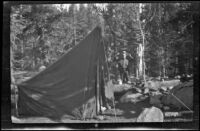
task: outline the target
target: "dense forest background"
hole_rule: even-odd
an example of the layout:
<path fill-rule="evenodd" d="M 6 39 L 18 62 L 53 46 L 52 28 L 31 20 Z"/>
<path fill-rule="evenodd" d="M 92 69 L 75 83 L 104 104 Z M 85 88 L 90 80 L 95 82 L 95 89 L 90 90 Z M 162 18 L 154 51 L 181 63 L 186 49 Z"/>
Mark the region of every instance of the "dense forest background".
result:
<path fill-rule="evenodd" d="M 12 72 L 21 71 L 37 71 L 41 65 L 49 66 L 86 37 L 97 25 L 101 25 L 105 29 L 103 33 L 110 70 L 111 72 L 115 72 L 116 68 L 115 56 L 122 50 L 127 50 L 134 58 L 131 62 L 131 73 L 138 77 L 141 74 L 154 77 L 161 76 L 172 76 L 186 74 L 184 73 L 191 74 L 193 70 L 193 14 L 198 13 L 198 9 L 194 8 L 196 3 L 146 3 L 141 4 L 137 3 L 118 4 L 111 3 L 107 4 L 70 4 L 67 9 L 63 4 L 44 4 L 20 5 L 12 6 L 10 18 L 11 66 Z"/>

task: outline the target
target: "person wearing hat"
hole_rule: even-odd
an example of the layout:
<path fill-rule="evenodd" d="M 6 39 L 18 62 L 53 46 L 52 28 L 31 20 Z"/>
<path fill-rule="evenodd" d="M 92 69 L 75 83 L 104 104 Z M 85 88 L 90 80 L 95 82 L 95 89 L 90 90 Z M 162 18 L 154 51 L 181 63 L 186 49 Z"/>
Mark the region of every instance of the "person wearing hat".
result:
<path fill-rule="evenodd" d="M 123 83 L 127 83 L 129 81 L 128 74 L 128 68 L 129 62 L 127 58 L 127 54 L 126 51 L 123 51 L 123 57 L 119 62 L 119 70 L 121 78 L 123 82 Z"/>
<path fill-rule="evenodd" d="M 132 67 L 129 67 L 134 65 L 131 65 L 131 60 L 133 63 L 133 59 L 134 59 L 130 53 L 126 52 L 125 51 L 126 55 L 126 59 L 129 61 L 127 69 L 128 73 L 128 77 L 130 74 L 130 68 Z"/>

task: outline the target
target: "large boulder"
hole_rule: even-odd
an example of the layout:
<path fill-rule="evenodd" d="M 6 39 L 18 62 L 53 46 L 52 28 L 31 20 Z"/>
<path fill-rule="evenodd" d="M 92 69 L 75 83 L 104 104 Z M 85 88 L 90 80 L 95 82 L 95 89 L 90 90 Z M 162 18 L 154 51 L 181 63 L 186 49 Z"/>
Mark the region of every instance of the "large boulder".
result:
<path fill-rule="evenodd" d="M 174 87 L 182 83 L 181 82 L 179 79 L 174 79 L 176 80 L 172 80 L 162 81 L 160 84 L 161 87 L 172 87 L 170 86 Z"/>
<path fill-rule="evenodd" d="M 136 121 L 137 122 L 162 122 L 164 121 L 164 117 L 163 113 L 160 109 L 155 107 L 150 107 L 152 108 L 145 108 L 139 116 Z"/>
<path fill-rule="evenodd" d="M 184 83 L 183 83 L 175 87 L 171 90 L 169 94 L 162 97 L 162 103 L 165 105 L 167 105 L 173 108 L 178 108 L 179 110 L 183 109 L 187 109 L 187 107 L 191 109 L 193 109 L 193 81 L 188 82 Z"/>
<path fill-rule="evenodd" d="M 176 86 L 180 84 L 180 80 L 170 80 L 168 81 L 147 81 L 144 86 L 144 88 L 148 88 L 148 89 L 156 91 L 161 89 L 162 88 L 167 88 Z"/>
<path fill-rule="evenodd" d="M 105 97 L 101 97 L 103 98 L 103 105 L 107 107 L 108 108 L 110 108 L 110 106 L 113 106 L 113 100 L 115 100 L 114 93 L 114 86 L 111 80 L 109 81 L 105 84 L 105 89 L 104 94 L 105 92 Z"/>
<path fill-rule="evenodd" d="M 130 91 L 126 93 L 120 98 L 119 102 L 122 103 L 128 103 L 128 102 L 133 103 L 136 104 L 134 103 L 140 102 L 146 99 L 148 97 L 140 93 L 134 93 Z"/>
<path fill-rule="evenodd" d="M 156 91 L 159 90 L 160 86 L 160 81 L 147 81 L 144 86 L 144 88 L 148 88 L 148 89 Z"/>
<path fill-rule="evenodd" d="M 113 84 L 113 91 L 116 92 L 125 92 L 131 89 L 133 89 L 133 86 L 129 84 L 124 84 L 120 85 L 116 84 Z"/>
<path fill-rule="evenodd" d="M 114 86 L 111 80 L 107 82 L 105 86 L 105 94 L 106 98 L 110 99 L 114 99 Z"/>
<path fill-rule="evenodd" d="M 131 85 L 127 84 L 122 84 L 124 85 L 114 85 L 113 88 L 114 96 L 116 101 L 119 101 L 121 97 L 127 93 L 128 92 L 136 93 L 139 92 L 135 89 L 137 88 L 135 88 Z"/>
<path fill-rule="evenodd" d="M 12 123 L 22 123 L 22 120 L 21 120 L 14 116 L 11 116 L 11 119 Z"/>

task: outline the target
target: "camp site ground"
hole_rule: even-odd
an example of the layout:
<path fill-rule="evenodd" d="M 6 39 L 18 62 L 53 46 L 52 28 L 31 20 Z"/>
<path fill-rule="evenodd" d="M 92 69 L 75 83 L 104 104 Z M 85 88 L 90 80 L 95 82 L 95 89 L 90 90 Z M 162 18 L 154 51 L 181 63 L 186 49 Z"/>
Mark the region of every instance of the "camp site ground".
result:
<path fill-rule="evenodd" d="M 194 115 L 194 86 L 195 68 L 193 67 L 194 61 L 194 56 L 197 52 L 194 48 L 193 38 L 197 37 L 193 31 L 197 26 L 191 15 L 195 14 L 197 5 L 190 3 L 146 3 L 116 4 L 109 3 L 105 4 L 51 4 L 45 5 L 41 4 L 19 5 L 12 6 L 11 17 L 11 29 L 10 33 L 11 41 L 10 55 L 11 77 L 11 119 L 13 123 L 95 123 L 158 122 L 189 122 L 193 121 Z M 124 67 L 126 58 L 128 62 L 126 69 Z M 123 60 L 123 64 L 119 63 Z M 127 76 L 127 80 L 123 79 Z"/>
<path fill-rule="evenodd" d="M 128 98 L 126 99 L 130 102 L 124 103 L 120 103 L 120 97 L 134 89 L 136 89 L 138 89 L 133 86 L 126 84 L 122 85 L 117 85 L 116 83 L 116 94 L 115 109 L 107 110 L 102 114 L 100 118 L 90 119 L 85 120 L 85 121 L 81 120 L 77 120 L 66 118 L 68 117 L 63 116 L 63 117 L 60 121 L 53 120 L 47 117 L 16 117 L 16 111 L 15 104 L 13 103 L 11 111 L 12 111 L 12 115 L 11 118 L 14 123 L 94 123 L 98 122 L 101 123 L 108 122 L 113 123 L 118 122 L 116 123 L 123 122 L 136 122 L 138 117 L 144 109 L 145 108 L 149 108 L 157 105 L 151 104 L 150 103 L 150 97 L 146 95 L 143 96 L 143 99 L 141 96 L 140 100 L 136 100 L 137 98 Z M 163 114 L 165 115 L 164 122 L 191 122 L 193 119 L 193 112 L 190 112 L 186 107 L 182 110 L 172 109 L 174 108 L 165 110 L 162 107 Z M 17 77 L 22 77 L 20 78 L 16 79 L 20 81 L 25 79 L 25 80 L 30 78 L 31 76 L 24 77 L 17 74 Z M 12 101 L 15 101 L 14 94 L 15 93 L 12 93 L 11 98 Z M 28 72 L 21 72 L 21 74 L 25 74 Z M 135 90 L 135 93 L 132 93 L 132 95 L 136 94 L 137 90 Z M 37 74 L 33 72 L 32 72 L 31 74 Z M 132 99 L 133 102 L 131 102 L 131 99 Z M 180 113 L 183 112 L 182 114 Z"/>

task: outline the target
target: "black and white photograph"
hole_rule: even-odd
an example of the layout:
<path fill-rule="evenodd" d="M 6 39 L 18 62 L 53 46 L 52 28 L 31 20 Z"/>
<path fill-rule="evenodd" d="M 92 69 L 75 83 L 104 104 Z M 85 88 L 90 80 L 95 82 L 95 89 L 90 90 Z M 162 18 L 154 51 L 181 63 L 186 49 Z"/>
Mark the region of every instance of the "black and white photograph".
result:
<path fill-rule="evenodd" d="M 42 4 L 36 3 L 12 5 L 10 11 L 10 65 L 11 119 L 12 123 L 88 123 L 140 123 L 159 122 L 163 123 L 172 122 L 192 122 L 194 119 L 194 98 L 194 81 L 195 75 L 194 62 L 199 60 L 194 42 L 195 33 L 194 29 L 200 27 L 195 24 L 199 22 L 199 2 L 176 2 L 124 3 L 58 3 Z M 198 19 L 194 19 L 194 15 L 197 15 Z"/>

